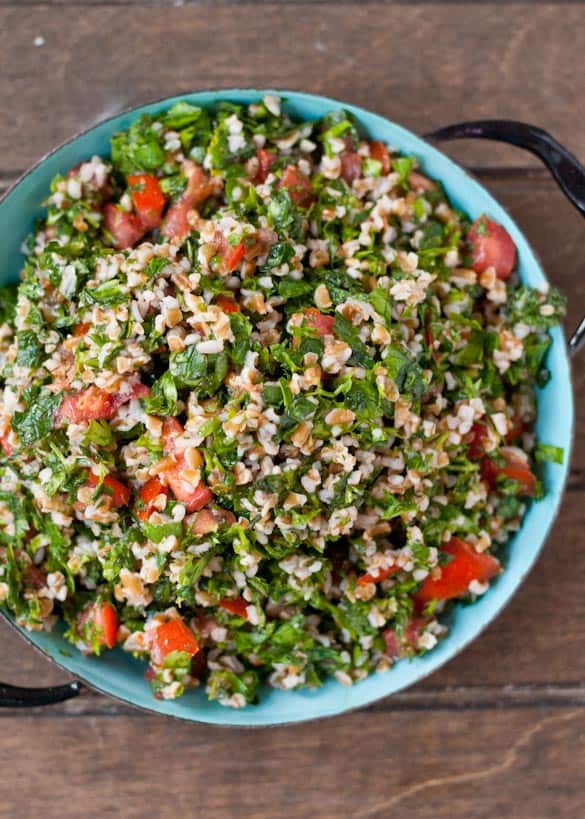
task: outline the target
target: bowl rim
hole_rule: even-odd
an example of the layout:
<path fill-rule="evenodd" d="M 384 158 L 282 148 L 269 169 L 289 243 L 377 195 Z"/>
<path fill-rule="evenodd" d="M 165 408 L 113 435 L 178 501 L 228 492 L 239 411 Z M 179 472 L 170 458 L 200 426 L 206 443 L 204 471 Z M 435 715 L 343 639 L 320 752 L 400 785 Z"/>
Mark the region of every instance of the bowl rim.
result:
<path fill-rule="evenodd" d="M 19 626 L 8 612 L 0 606 L 0 616 L 15 632 L 44 657 L 91 689 L 124 705 L 151 715 L 168 717 L 185 722 L 229 728 L 265 728 L 317 721 L 365 708 L 382 701 L 426 679 L 459 655 L 488 628 L 509 604 L 540 557 L 559 512 L 565 494 L 573 453 L 575 432 L 574 411 L 574 392 L 569 363 L 568 370 L 568 384 L 571 401 L 569 439 L 565 453 L 564 472 L 561 482 L 554 494 L 554 506 L 528 563 L 522 571 L 516 574 L 513 585 L 493 612 L 483 619 L 472 634 L 450 649 L 445 656 L 431 661 L 428 668 L 421 669 L 416 678 L 397 686 L 391 691 L 377 693 L 349 706 L 343 704 L 315 715 L 260 721 L 241 719 L 230 721 L 229 714 L 251 712 L 253 705 L 239 710 L 224 708 L 226 719 L 216 720 L 184 713 L 171 713 L 161 710 L 159 700 L 152 698 L 152 707 L 138 703 L 120 693 L 114 693 L 108 688 L 69 668 L 65 660 L 58 659 L 48 649 L 34 641 L 34 634 Z M 0 207 L 4 204 L 22 183 L 55 154 L 97 129 L 126 115 L 147 113 L 154 106 L 204 95 L 213 96 L 213 100 L 201 102 L 203 106 L 229 100 L 232 95 L 253 95 L 260 99 L 268 93 L 281 97 L 283 103 L 310 101 L 320 106 L 338 106 L 368 117 L 374 117 L 387 126 L 421 142 L 446 165 L 460 174 L 466 185 L 471 185 L 496 203 L 506 214 L 533 257 L 539 271 L 547 283 L 548 278 L 536 252 L 513 217 L 492 193 L 466 169 L 426 138 L 373 110 L 335 98 L 298 89 L 271 88 L 240 87 L 198 88 L 160 96 L 124 107 L 80 130 L 51 148 L 15 179 L 0 197 Z M 561 346 L 564 358 L 569 362 L 568 347 L 564 326 L 553 343 Z M 521 533 L 524 521 L 517 534 Z"/>

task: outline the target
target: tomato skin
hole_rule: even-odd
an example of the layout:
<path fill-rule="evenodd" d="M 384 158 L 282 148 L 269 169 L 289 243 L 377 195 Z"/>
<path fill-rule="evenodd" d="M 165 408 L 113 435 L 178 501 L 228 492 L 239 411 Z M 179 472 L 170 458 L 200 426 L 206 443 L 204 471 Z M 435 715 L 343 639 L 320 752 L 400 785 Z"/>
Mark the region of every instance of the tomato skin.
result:
<path fill-rule="evenodd" d="M 166 199 L 157 177 L 149 174 L 134 174 L 127 177 L 128 184 L 132 189 L 130 193 L 136 212 L 144 229 L 149 230 L 158 227 L 161 221 Z"/>
<path fill-rule="evenodd" d="M 500 450 L 499 454 L 506 462 L 501 466 L 487 456 L 483 460 L 481 466 L 481 477 L 493 491 L 497 489 L 497 480 L 500 475 L 515 481 L 520 484 L 520 494 L 531 498 L 535 494 L 537 479 L 524 459 L 510 448 L 505 447 Z"/>
<path fill-rule="evenodd" d="M 108 474 L 102 481 L 102 486 L 106 490 L 104 494 L 111 498 L 111 505 L 115 507 L 121 507 L 127 505 L 130 499 L 130 490 L 126 485 L 116 478 Z M 90 471 L 88 474 L 88 485 L 91 487 L 97 487 L 100 482 L 99 476 Z"/>
<path fill-rule="evenodd" d="M 192 228 L 189 222 L 188 215 L 191 210 L 195 209 L 205 201 L 214 192 L 214 186 L 210 179 L 201 166 L 193 162 L 189 162 L 186 167 L 187 185 L 177 201 L 170 206 L 162 223 L 161 232 L 164 237 L 183 239 L 191 232 Z"/>
<path fill-rule="evenodd" d="M 387 147 L 381 140 L 375 140 L 370 143 L 370 157 L 380 162 L 382 166 L 382 174 L 387 175 L 391 169 L 391 164 L 390 155 Z"/>
<path fill-rule="evenodd" d="M 187 653 L 191 656 L 196 655 L 200 649 L 199 644 L 194 634 L 182 619 L 175 618 L 167 621 L 158 626 L 150 638 L 151 659 L 157 665 L 161 665 L 164 661 L 167 655 L 175 651 L 182 651 Z"/>
<path fill-rule="evenodd" d="M 322 337 L 329 334 L 332 334 L 335 322 L 335 317 L 321 313 L 317 308 L 309 307 L 304 310 L 305 320 L 307 324 L 317 331 L 318 335 Z"/>
<path fill-rule="evenodd" d="M 459 597 L 467 593 L 469 585 L 474 580 L 484 583 L 500 572 L 500 562 L 494 557 L 486 553 L 481 554 L 477 552 L 464 541 L 456 537 L 452 537 L 448 543 L 442 545 L 440 550 L 451 556 L 450 562 L 440 568 L 441 573 L 437 580 L 430 575 L 422 582 L 422 586 L 414 596 L 415 601 L 420 604 L 425 604 L 433 600 L 447 600 Z"/>
<path fill-rule="evenodd" d="M 136 214 L 128 212 L 112 203 L 109 203 L 104 206 L 103 212 L 104 220 L 104 226 L 111 235 L 113 240 L 114 247 L 118 249 L 127 249 L 132 247 L 141 239 L 145 232 L 145 230 L 139 218 Z"/>
<path fill-rule="evenodd" d="M 516 264 L 516 248 L 512 239 L 504 227 L 483 215 L 476 219 L 469 231 L 468 238 L 472 248 L 472 267 L 478 273 L 482 273 L 490 267 L 494 268 L 498 279 L 507 280 Z"/>
<path fill-rule="evenodd" d="M 421 616 L 412 616 L 405 629 L 403 634 L 399 636 L 394 628 L 387 628 L 382 634 L 386 645 L 386 654 L 391 657 L 401 657 L 407 655 L 409 650 L 416 651 L 420 633 L 426 625 L 430 622 L 430 618 Z"/>
<path fill-rule="evenodd" d="M 277 158 L 275 154 L 263 148 L 258 148 L 256 155 L 258 160 L 258 170 L 255 177 L 252 180 L 255 185 L 264 183 L 270 171 L 272 165 Z"/>
<path fill-rule="evenodd" d="M 290 164 L 284 170 L 280 183 L 280 187 L 287 189 L 293 202 L 301 207 L 306 208 L 310 206 L 314 201 L 315 197 L 312 189 L 311 180 L 297 166 Z"/>
<path fill-rule="evenodd" d="M 243 598 L 239 597 L 240 598 L 225 598 L 219 601 L 219 606 L 233 615 L 247 619 L 247 603 Z"/>
<path fill-rule="evenodd" d="M 117 634 L 119 626 L 119 620 L 117 612 L 114 606 L 106 600 L 98 603 L 91 603 L 82 610 L 78 616 L 77 621 L 79 631 L 86 623 L 91 622 L 98 630 L 98 634 L 99 644 L 109 649 L 113 649 L 116 645 L 117 641 Z"/>
<path fill-rule="evenodd" d="M 162 483 L 158 477 L 153 477 L 144 484 L 139 491 L 139 496 L 145 506 L 138 509 L 136 513 L 138 518 L 143 521 L 148 519 L 156 509 L 154 502 L 162 493 L 168 497 L 168 488 Z"/>
<path fill-rule="evenodd" d="M 397 566 L 393 566 L 378 570 L 377 577 L 370 573 L 366 573 L 358 578 L 357 584 L 361 586 L 371 583 L 379 583 L 385 580 L 389 577 L 399 572 L 400 568 Z"/>
<path fill-rule="evenodd" d="M 219 294 L 215 300 L 215 304 L 221 308 L 225 313 L 236 313 L 241 312 L 240 307 L 236 301 L 231 297 L 224 295 Z"/>
<path fill-rule="evenodd" d="M 341 154 L 340 160 L 341 162 L 341 170 L 340 175 L 348 185 L 352 184 L 354 180 L 358 179 L 361 175 L 362 171 L 362 158 L 357 152 L 351 151 L 346 151 Z"/>

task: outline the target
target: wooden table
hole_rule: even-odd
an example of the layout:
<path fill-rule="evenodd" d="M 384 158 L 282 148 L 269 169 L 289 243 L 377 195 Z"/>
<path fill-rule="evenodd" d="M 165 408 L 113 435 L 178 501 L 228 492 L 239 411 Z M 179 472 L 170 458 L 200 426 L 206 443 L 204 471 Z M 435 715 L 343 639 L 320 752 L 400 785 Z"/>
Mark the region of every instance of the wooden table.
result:
<path fill-rule="evenodd" d="M 308 817 L 405 817 L 467 819 L 574 819 L 585 815 L 585 656 L 582 632 L 585 615 L 585 413 L 579 413 L 573 467 L 562 511 L 540 561 L 510 606 L 473 646 L 435 675 L 409 691 L 364 710 L 323 722 L 266 730 L 231 730 L 184 724 L 145 715 L 89 692 L 65 705 L 32 712 L 0 712 L 0 818 L 7 819 L 74 817 Z M 266 86 L 302 88 L 367 106 L 419 132 L 462 119 L 493 116 L 523 119 L 545 126 L 581 158 L 585 158 L 583 6 L 575 4 L 309 3 L 170 3 L 153 0 L 53 0 L 0 0 L 0 186 L 5 186 L 51 146 L 120 107 L 170 93 L 215 86 Z M 448 149 L 486 184 L 525 230 L 550 276 L 568 295 L 570 329 L 585 308 L 585 225 L 534 159 L 513 148 L 476 143 Z M 0 625 L 1 678 L 31 686 L 58 682 L 64 676 Z M 577 396 L 583 389 L 583 361 L 574 369 Z"/>

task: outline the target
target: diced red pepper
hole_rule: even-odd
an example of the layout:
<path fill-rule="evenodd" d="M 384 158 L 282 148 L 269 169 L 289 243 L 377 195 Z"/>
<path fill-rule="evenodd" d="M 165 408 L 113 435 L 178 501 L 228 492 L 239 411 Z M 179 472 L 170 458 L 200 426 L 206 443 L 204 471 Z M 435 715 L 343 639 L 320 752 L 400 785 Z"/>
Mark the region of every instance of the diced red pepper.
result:
<path fill-rule="evenodd" d="M 258 166 L 258 170 L 253 180 L 252 180 L 254 184 L 260 184 L 264 183 L 270 171 L 272 165 L 276 159 L 276 154 L 263 148 L 258 148 L 257 152 Z"/>
<path fill-rule="evenodd" d="M 166 200 L 157 176 L 146 174 L 135 174 L 127 176 L 127 182 L 131 189 L 130 194 L 137 214 L 144 229 L 149 230 L 159 226 L 162 218 L 162 214 Z"/>
<path fill-rule="evenodd" d="M 161 481 L 158 477 L 153 477 L 144 484 L 139 491 L 139 496 L 143 503 L 143 507 L 139 508 L 136 513 L 140 520 L 147 520 L 153 513 L 157 509 L 153 502 L 161 495 L 169 496 L 168 489 Z"/>
<path fill-rule="evenodd" d="M 280 186 L 287 189 L 293 202 L 301 207 L 306 208 L 312 204 L 315 198 L 310 178 L 305 174 L 296 166 L 291 164 L 285 168 L 281 179 Z"/>
<path fill-rule="evenodd" d="M 104 226 L 111 235 L 113 240 L 114 247 L 118 249 L 127 249 L 132 247 L 141 239 L 146 231 L 137 214 L 128 212 L 113 203 L 107 203 L 104 207 L 103 211 L 104 221 Z"/>
<path fill-rule="evenodd" d="M 188 217 L 190 211 L 199 207 L 214 191 L 214 185 L 201 166 L 193 162 L 189 162 L 186 167 L 187 181 L 187 186 L 177 201 L 170 206 L 162 224 L 161 233 L 168 238 L 185 238 L 192 230 Z"/>
<path fill-rule="evenodd" d="M 243 618 L 247 618 L 247 605 L 248 605 L 244 599 L 240 597 L 241 598 L 225 598 L 219 601 L 220 607 L 232 614 Z"/>
<path fill-rule="evenodd" d="M 95 628 L 97 634 L 90 634 L 91 639 L 97 638 L 97 642 L 109 649 L 114 648 L 116 644 L 119 625 L 119 620 L 117 612 L 114 606 L 106 601 L 89 605 L 78 615 L 78 630 L 81 630 L 86 623 L 91 623 Z"/>
<path fill-rule="evenodd" d="M 177 651 L 185 652 L 192 656 L 196 655 L 199 650 L 199 644 L 194 634 L 182 619 L 175 618 L 167 621 L 158 626 L 151 636 L 150 648 L 152 661 L 157 665 L 161 665 L 168 654 Z"/>
<path fill-rule="evenodd" d="M 399 636 L 395 629 L 391 628 L 386 629 L 382 634 L 386 644 L 386 654 L 391 657 L 402 657 L 409 653 L 409 651 L 416 651 L 418 646 L 418 641 L 421 632 L 429 622 L 431 618 L 419 616 L 413 616 L 406 626 L 403 633 Z"/>
<path fill-rule="evenodd" d="M 391 566 L 378 571 L 377 575 L 368 572 L 357 579 L 357 584 L 361 586 L 371 583 L 379 583 L 385 580 L 389 577 L 399 572 L 401 567 L 395 566 Z"/>
<path fill-rule="evenodd" d="M 536 489 L 537 479 L 531 470 L 527 461 L 520 454 L 515 452 L 512 448 L 504 447 L 498 453 L 506 462 L 502 465 L 498 464 L 487 455 L 483 460 L 481 466 L 481 475 L 492 490 L 496 490 L 498 477 L 502 476 L 515 481 L 520 485 L 520 494 L 526 496 L 533 497 Z"/>
<path fill-rule="evenodd" d="M 371 158 L 380 162 L 382 166 L 382 174 L 387 175 L 391 169 L 391 164 L 390 155 L 387 147 L 381 140 L 375 140 L 370 143 L 370 154 Z"/>
<path fill-rule="evenodd" d="M 482 273 L 490 267 L 494 268 L 497 277 L 503 280 L 507 280 L 516 264 L 516 248 L 511 237 L 503 226 L 483 215 L 476 219 L 468 233 L 468 238 L 472 248 L 472 267 L 478 273 Z"/>
<path fill-rule="evenodd" d="M 432 575 L 427 576 L 423 582 L 421 587 L 414 597 L 419 604 L 425 604 L 433 600 L 446 600 L 460 597 L 466 594 L 470 583 L 474 580 L 483 583 L 498 574 L 500 570 L 500 562 L 494 557 L 485 553 L 478 553 L 463 540 L 453 536 L 449 542 L 441 546 L 441 551 L 451 556 L 450 562 L 440 568 L 440 575 L 436 578 Z"/>
<path fill-rule="evenodd" d="M 102 481 L 102 487 L 106 495 L 110 497 L 112 506 L 119 507 L 127 505 L 130 499 L 130 490 L 126 485 L 116 478 L 108 474 Z M 90 471 L 88 475 L 88 486 L 95 487 L 99 485 L 101 479 L 96 474 Z"/>
<path fill-rule="evenodd" d="M 335 322 L 335 317 L 321 313 L 317 308 L 309 307 L 304 310 L 305 319 L 307 324 L 316 330 L 319 336 L 332 335 Z"/>
<path fill-rule="evenodd" d="M 215 302 L 225 313 L 234 313 L 241 312 L 240 308 L 237 302 L 231 297 L 221 294 L 216 297 Z"/>

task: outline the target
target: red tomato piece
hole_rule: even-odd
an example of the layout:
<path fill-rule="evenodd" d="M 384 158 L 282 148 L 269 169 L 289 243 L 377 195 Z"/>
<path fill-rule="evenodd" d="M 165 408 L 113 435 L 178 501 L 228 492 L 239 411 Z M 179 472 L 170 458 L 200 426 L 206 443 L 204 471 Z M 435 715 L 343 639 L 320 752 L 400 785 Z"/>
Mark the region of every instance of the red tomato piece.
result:
<path fill-rule="evenodd" d="M 91 328 L 92 324 L 88 322 L 86 323 L 80 323 L 76 325 L 73 329 L 72 335 L 75 337 L 81 337 L 87 334 L 87 333 Z"/>
<path fill-rule="evenodd" d="M 351 185 L 353 181 L 357 179 L 361 176 L 362 168 L 362 157 L 357 152 L 351 151 L 345 151 L 340 155 L 341 167 L 341 176 L 347 184 Z"/>
<path fill-rule="evenodd" d="M 35 589 L 38 590 L 42 588 L 46 585 L 47 575 L 45 571 L 39 567 L 33 564 L 30 564 L 25 571 L 26 578 L 31 586 Z"/>
<path fill-rule="evenodd" d="M 419 604 L 425 604 L 432 600 L 446 600 L 459 597 L 466 594 L 470 583 L 475 580 L 481 583 L 485 582 L 499 573 L 500 569 L 500 563 L 496 558 L 488 554 L 477 552 L 464 541 L 454 536 L 448 543 L 442 545 L 440 550 L 451 556 L 450 562 L 440 568 L 440 576 L 435 579 L 431 574 L 424 580 L 421 587 L 414 597 Z"/>
<path fill-rule="evenodd" d="M 516 248 L 512 239 L 504 227 L 483 215 L 474 222 L 468 234 L 468 238 L 472 248 L 472 267 L 477 273 L 481 273 L 490 267 L 494 267 L 497 277 L 503 280 L 507 280 L 516 264 Z"/>
<path fill-rule="evenodd" d="M 78 616 L 78 629 L 81 630 L 86 623 L 91 623 L 95 628 L 96 634 L 91 634 L 92 629 L 90 629 L 90 637 L 93 642 L 93 638 L 97 637 L 99 644 L 111 649 L 115 647 L 117 640 L 117 634 L 119 626 L 119 620 L 117 612 L 114 606 L 106 601 L 98 603 L 90 604 L 83 609 Z"/>
<path fill-rule="evenodd" d="M 402 657 L 409 653 L 409 651 L 416 651 L 420 634 L 423 629 L 431 620 L 427 617 L 413 616 L 408 623 L 402 635 L 399 636 L 395 629 L 391 628 L 385 630 L 382 634 L 386 644 L 386 654 L 391 657 Z"/>
<path fill-rule="evenodd" d="M 391 163 L 389 151 L 385 144 L 379 140 L 370 141 L 370 154 L 371 158 L 380 162 L 382 166 L 382 174 L 387 175 L 391 169 Z"/>
<path fill-rule="evenodd" d="M 0 436 L 0 445 L 5 455 L 9 457 L 12 453 L 13 449 L 8 439 L 8 435 Z"/>
<path fill-rule="evenodd" d="M 497 477 L 502 476 L 520 483 L 520 495 L 531 497 L 535 494 L 537 480 L 528 463 L 519 452 L 515 452 L 513 448 L 503 447 L 498 454 L 505 460 L 505 464 L 500 465 L 487 456 L 483 460 L 481 466 L 481 475 L 492 490 L 497 490 Z"/>
<path fill-rule="evenodd" d="M 153 477 L 146 482 L 140 489 L 138 494 L 144 505 L 137 510 L 137 516 L 142 520 L 147 520 L 156 509 L 154 502 L 161 494 L 168 497 L 168 489 L 161 481 L 158 477 Z"/>
<path fill-rule="evenodd" d="M 166 238 L 184 238 L 190 233 L 192 228 L 188 217 L 190 212 L 200 206 L 214 191 L 215 187 L 201 166 L 193 162 L 189 162 L 186 167 L 187 185 L 177 201 L 171 205 L 163 221 L 161 231 Z"/>
<path fill-rule="evenodd" d="M 213 499 L 213 495 L 210 489 L 202 482 L 195 486 L 189 481 L 185 480 L 182 476 L 182 465 L 178 465 L 174 468 L 165 473 L 165 477 L 176 499 L 185 505 L 188 512 L 200 511 Z"/>
<path fill-rule="evenodd" d="M 247 603 L 243 598 L 239 597 L 240 598 L 225 598 L 219 601 L 219 606 L 230 613 L 243 618 L 247 618 Z"/>
<path fill-rule="evenodd" d="M 240 242 L 236 247 L 229 247 L 224 251 L 222 253 L 222 258 L 226 266 L 227 272 L 233 272 L 239 263 L 244 258 L 245 252 L 245 246 L 244 242 Z"/>
<path fill-rule="evenodd" d="M 87 421 L 112 418 L 118 406 L 115 394 L 93 385 L 84 390 L 67 395 L 62 400 L 58 413 L 59 417 L 77 424 Z"/>
<path fill-rule="evenodd" d="M 330 315 L 325 315 L 315 308 L 309 307 L 304 310 L 305 320 L 307 324 L 316 330 L 319 336 L 324 336 L 333 333 L 333 329 L 335 322 L 335 317 Z"/>
<path fill-rule="evenodd" d="M 293 202 L 304 208 L 309 207 L 315 199 L 310 178 L 296 166 L 291 164 L 285 168 L 281 179 L 280 186 L 287 189 Z"/>
<path fill-rule="evenodd" d="M 127 182 L 131 189 L 130 194 L 137 214 L 143 227 L 147 230 L 159 227 L 166 200 L 157 176 L 146 174 L 136 174 L 127 176 Z"/>
<path fill-rule="evenodd" d="M 397 565 L 378 570 L 377 576 L 371 573 L 367 573 L 359 577 L 357 581 L 357 584 L 362 586 L 371 583 L 378 583 L 399 572 L 401 570 Z"/>
<path fill-rule="evenodd" d="M 102 482 L 103 493 L 111 498 L 111 504 L 115 507 L 119 507 L 127 505 L 130 499 L 130 491 L 127 486 L 115 477 L 107 475 Z M 100 482 L 99 476 L 90 471 L 88 475 L 88 485 L 95 488 Z"/>
<path fill-rule="evenodd" d="M 118 249 L 125 249 L 133 247 L 142 237 L 145 233 L 145 229 L 141 222 L 139 217 L 134 213 L 129 213 L 113 203 L 107 203 L 103 210 L 104 222 L 104 226 L 111 235 L 113 240 L 114 247 Z"/>
<path fill-rule="evenodd" d="M 181 651 L 193 656 L 199 651 L 199 644 L 195 636 L 191 630 L 182 619 L 171 619 L 157 627 L 150 639 L 151 659 L 157 665 L 161 665 L 167 655 L 175 651 Z"/>
<path fill-rule="evenodd" d="M 481 420 L 473 424 L 469 434 L 470 437 L 468 445 L 468 457 L 472 460 L 479 460 L 485 455 L 486 445 L 489 440 L 487 424 Z"/>
<path fill-rule="evenodd" d="M 258 169 L 256 175 L 252 181 L 255 185 L 264 183 L 270 171 L 271 166 L 277 158 L 275 154 L 263 148 L 257 148 Z"/>
<path fill-rule="evenodd" d="M 526 426 L 522 418 L 517 416 L 513 419 L 508 433 L 506 436 L 506 442 L 511 444 L 521 438 L 526 430 Z"/>
<path fill-rule="evenodd" d="M 219 306 L 225 313 L 234 313 L 241 312 L 240 308 L 236 301 L 231 297 L 225 295 L 219 294 L 215 300 L 215 304 Z"/>

